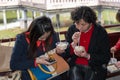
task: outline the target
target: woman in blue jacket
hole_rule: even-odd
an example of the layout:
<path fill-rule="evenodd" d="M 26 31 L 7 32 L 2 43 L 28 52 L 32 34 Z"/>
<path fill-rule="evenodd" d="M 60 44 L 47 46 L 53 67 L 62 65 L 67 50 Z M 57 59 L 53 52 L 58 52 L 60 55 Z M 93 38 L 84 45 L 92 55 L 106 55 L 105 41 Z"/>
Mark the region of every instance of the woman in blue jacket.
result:
<path fill-rule="evenodd" d="M 52 23 L 50 19 L 51 18 L 45 17 L 47 16 L 44 16 L 37 18 L 31 22 L 30 26 L 27 31 L 24 32 L 20 34 L 18 34 L 16 39 L 15 46 L 14 46 L 11 58 L 10 64 L 10 68 L 13 70 L 21 70 L 22 72 L 22 80 L 31 80 L 29 74 L 27 70 L 31 68 L 33 68 L 37 66 L 37 64 L 44 64 L 49 65 L 50 63 L 48 62 L 46 57 L 39 57 L 42 55 L 46 52 L 55 48 L 57 46 L 55 45 L 59 40 L 58 36 L 55 32 L 53 28 Z"/>

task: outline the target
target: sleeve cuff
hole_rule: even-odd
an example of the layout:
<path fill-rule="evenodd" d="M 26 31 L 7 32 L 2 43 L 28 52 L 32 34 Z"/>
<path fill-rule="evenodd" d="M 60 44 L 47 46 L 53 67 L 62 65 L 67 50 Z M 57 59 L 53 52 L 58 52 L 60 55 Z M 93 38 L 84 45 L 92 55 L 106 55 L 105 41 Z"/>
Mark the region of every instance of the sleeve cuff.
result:
<path fill-rule="evenodd" d="M 36 58 L 34 61 L 34 66 L 37 67 L 38 65 L 36 62 Z"/>

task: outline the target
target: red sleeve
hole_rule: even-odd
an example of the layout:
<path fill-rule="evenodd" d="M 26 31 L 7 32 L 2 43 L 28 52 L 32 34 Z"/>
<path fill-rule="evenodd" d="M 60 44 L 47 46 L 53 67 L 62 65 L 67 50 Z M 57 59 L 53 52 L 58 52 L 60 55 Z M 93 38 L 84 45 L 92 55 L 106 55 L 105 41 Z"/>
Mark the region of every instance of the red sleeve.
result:
<path fill-rule="evenodd" d="M 115 48 L 118 50 L 120 50 L 120 37 L 115 46 Z"/>
<path fill-rule="evenodd" d="M 36 62 L 36 58 L 34 61 L 34 66 L 37 67 L 38 66 Z"/>

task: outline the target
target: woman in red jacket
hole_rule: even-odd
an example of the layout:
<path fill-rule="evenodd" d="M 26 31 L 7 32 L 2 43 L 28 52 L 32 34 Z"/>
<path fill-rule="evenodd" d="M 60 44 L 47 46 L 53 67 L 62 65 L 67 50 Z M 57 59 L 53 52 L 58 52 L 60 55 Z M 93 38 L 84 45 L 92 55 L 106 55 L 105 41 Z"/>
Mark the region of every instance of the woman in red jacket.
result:
<path fill-rule="evenodd" d="M 111 48 L 111 53 L 113 53 L 119 50 L 120 50 L 120 37 L 119 39 L 115 45 Z"/>
<path fill-rule="evenodd" d="M 111 48 L 111 53 L 113 53 L 119 50 L 120 50 L 120 37 L 119 39 L 115 45 Z M 119 9 L 116 15 L 116 19 L 119 23 L 120 21 L 120 9 Z"/>
<path fill-rule="evenodd" d="M 119 50 L 120 50 L 120 37 L 116 44 L 112 47 L 111 47 L 110 51 L 111 49 L 111 53 L 113 53 Z M 120 21 L 120 9 L 119 9 L 116 15 L 116 19 L 119 23 Z M 117 67 L 120 68 L 120 62 L 119 60 L 116 64 Z"/>

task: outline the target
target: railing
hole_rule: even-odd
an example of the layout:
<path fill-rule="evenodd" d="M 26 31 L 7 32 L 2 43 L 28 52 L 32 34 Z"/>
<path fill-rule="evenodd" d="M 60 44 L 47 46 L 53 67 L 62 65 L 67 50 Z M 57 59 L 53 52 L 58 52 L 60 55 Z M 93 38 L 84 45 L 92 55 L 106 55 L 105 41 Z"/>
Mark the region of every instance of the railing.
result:
<path fill-rule="evenodd" d="M 119 3 L 120 5 L 120 0 L 0 0 L 0 2 L 1 6 L 0 4 L 1 8 L 3 6 L 15 6 L 19 5 L 17 6 L 21 5 L 25 6 L 38 8 L 48 10 L 61 9 L 74 8 L 80 6 L 97 6 L 101 5 L 112 6 L 120 7 Z"/>
<path fill-rule="evenodd" d="M 120 24 L 116 24 L 112 25 L 104 25 L 104 28 L 108 28 L 115 27 L 119 27 L 120 25 Z"/>
<path fill-rule="evenodd" d="M 9 40 L 11 41 L 15 41 L 17 39 L 13 38 L 9 38 L 9 39 L 5 39 L 1 40 L 0 38 L 0 42 L 9 42 Z M 107 28 L 116 27 L 120 26 L 120 24 L 115 24 L 117 25 L 105 25 L 102 27 Z M 60 35 L 64 35 L 65 38 L 66 31 L 62 31 L 61 30 Z M 120 34 L 120 32 L 116 32 L 114 33 L 108 33 L 111 34 L 116 34 L 118 37 Z M 115 40 L 115 39 L 114 38 L 114 40 Z M 64 41 L 64 40 L 63 39 L 63 41 Z M 112 45 L 113 45 L 113 44 L 112 43 Z"/>
<path fill-rule="evenodd" d="M 100 5 L 111 7 L 120 7 L 119 3 L 120 5 L 120 0 L 100 0 L 99 4 L 100 2 L 99 6 Z"/>

